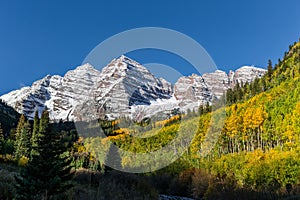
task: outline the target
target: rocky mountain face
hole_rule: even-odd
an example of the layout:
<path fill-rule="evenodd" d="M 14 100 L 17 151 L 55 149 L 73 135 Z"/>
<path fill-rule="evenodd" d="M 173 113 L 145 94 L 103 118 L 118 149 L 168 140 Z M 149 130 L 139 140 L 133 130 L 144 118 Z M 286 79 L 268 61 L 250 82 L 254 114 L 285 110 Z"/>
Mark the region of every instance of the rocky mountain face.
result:
<path fill-rule="evenodd" d="M 179 102 L 179 106 L 185 108 L 185 107 L 190 108 L 192 108 L 198 106 L 202 104 L 204 105 L 207 101 L 211 102 L 213 95 L 212 91 L 209 88 L 203 77 L 193 74 L 193 75 L 186 77 L 180 77 L 176 83 L 174 85 L 174 96 Z"/>
<path fill-rule="evenodd" d="M 243 66 L 235 71 L 231 71 L 227 74 L 226 72 L 220 70 L 210 73 L 206 73 L 201 76 L 193 74 L 193 75 L 186 77 L 182 77 L 178 79 L 174 86 L 174 95 L 179 102 L 180 107 L 182 107 L 186 110 L 188 108 L 192 109 L 202 104 L 203 106 L 207 102 L 212 102 L 212 100 L 220 98 L 229 88 L 233 88 L 237 83 L 242 84 L 253 82 L 255 78 L 259 78 L 263 76 L 267 71 L 263 69 L 250 66 Z"/>
<path fill-rule="evenodd" d="M 183 110 L 196 108 L 200 105 L 211 101 L 215 98 L 220 98 L 228 88 L 233 87 L 237 82 L 242 83 L 251 82 L 257 77 L 262 77 L 266 70 L 250 66 L 245 66 L 240 68 L 234 72 L 230 70 L 229 74 L 219 70 L 212 73 L 203 74 L 202 76 L 193 74 L 191 76 L 179 78 L 173 87 L 169 82 L 162 78 L 157 78 L 138 62 L 124 56 L 121 56 L 110 63 L 100 72 L 88 64 L 80 66 L 75 69 L 68 72 L 62 77 L 57 75 L 52 76 L 48 75 L 42 79 L 33 83 L 31 87 L 24 87 L 18 90 L 13 91 L 0 97 L 6 103 L 16 109 L 19 113 L 23 113 L 30 118 L 33 118 L 35 111 L 41 112 L 45 109 L 49 109 L 51 119 L 57 120 L 61 119 L 66 120 L 85 120 L 97 118 L 101 115 L 106 117 L 115 118 L 121 116 L 129 116 L 135 118 L 139 118 L 152 115 L 158 112 L 179 108 Z"/>
<path fill-rule="evenodd" d="M 100 75 L 100 80 L 92 87 L 91 92 L 90 99 L 80 106 L 80 105 L 76 107 L 74 115 L 77 120 L 86 120 L 88 117 L 97 118 L 101 115 L 106 115 L 107 117 L 114 118 L 124 115 L 125 116 L 131 116 L 133 113 L 133 107 L 138 106 L 150 106 L 153 101 L 170 99 L 172 96 L 172 91 L 171 84 L 166 81 L 167 80 L 157 78 L 144 67 L 138 63 L 124 56 L 122 56 L 117 59 L 114 59 L 110 64 L 103 68 Z"/>
<path fill-rule="evenodd" d="M 28 117 L 33 119 L 35 111 L 41 112 L 47 108 L 50 112 L 50 117 L 53 119 L 57 119 L 72 120 L 73 118 L 74 107 L 84 102 L 87 100 L 92 91 L 91 90 L 95 84 L 99 82 L 100 78 L 100 72 L 87 63 L 77 68 L 66 73 L 64 77 L 56 75 L 52 76 L 48 75 L 42 79 L 33 83 L 31 87 L 24 87 L 19 90 L 13 91 L 1 97 L 0 98 L 9 105 L 15 108 L 18 112 L 22 113 Z"/>

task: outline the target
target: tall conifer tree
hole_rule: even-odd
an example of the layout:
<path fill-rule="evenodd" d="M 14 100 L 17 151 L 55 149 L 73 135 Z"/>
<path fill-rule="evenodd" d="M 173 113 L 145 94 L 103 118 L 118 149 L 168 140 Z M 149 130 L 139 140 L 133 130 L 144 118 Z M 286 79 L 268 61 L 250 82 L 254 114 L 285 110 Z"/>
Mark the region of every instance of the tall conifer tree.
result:
<path fill-rule="evenodd" d="M 30 144 L 30 139 L 31 135 L 30 130 L 30 126 L 29 122 L 26 119 L 24 115 L 21 115 L 20 120 L 19 120 L 16 132 L 15 152 L 15 155 L 18 161 L 22 156 L 29 157 L 31 145 Z"/>
<path fill-rule="evenodd" d="M 31 140 L 31 147 L 32 145 L 31 152 L 31 160 L 33 155 L 37 155 L 39 153 L 36 150 L 36 149 L 38 145 L 39 123 L 39 118 L 38 113 L 36 110 L 35 114 L 33 126 L 33 128 Z"/>
<path fill-rule="evenodd" d="M 272 64 L 272 62 L 269 58 L 268 63 L 267 71 L 268 69 L 267 74 L 270 79 L 271 78 L 273 69 Z"/>
<path fill-rule="evenodd" d="M 46 110 L 42 114 L 39 124 L 39 132 L 37 136 L 37 146 L 32 148 L 37 154 L 32 154 L 32 159 L 28 164 L 21 172 L 21 177 L 16 177 L 18 194 L 16 199 L 52 199 L 56 197 L 72 186 L 69 183 L 73 175 L 70 172 L 71 168 L 70 164 L 72 160 L 63 156 L 63 153 L 66 152 L 67 148 L 62 142 L 62 138 L 61 134 L 56 132 L 50 127 L 49 122 L 49 114 Z"/>
<path fill-rule="evenodd" d="M 0 125 L 0 152 L 1 154 L 4 147 L 4 138 L 3 131 L 1 126 L 1 122 Z"/>

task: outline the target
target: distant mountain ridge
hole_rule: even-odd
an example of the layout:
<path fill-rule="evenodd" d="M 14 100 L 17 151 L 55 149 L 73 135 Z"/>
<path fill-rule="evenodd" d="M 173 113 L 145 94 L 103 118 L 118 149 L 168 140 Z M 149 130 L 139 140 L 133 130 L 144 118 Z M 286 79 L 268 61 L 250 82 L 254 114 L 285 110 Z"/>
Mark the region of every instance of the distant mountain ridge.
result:
<path fill-rule="evenodd" d="M 89 64 L 85 64 L 67 72 L 63 77 L 57 75 L 51 76 L 49 75 L 33 83 L 31 87 L 24 87 L 18 90 L 13 91 L 0 97 L 3 101 L 28 117 L 33 118 L 35 111 L 41 112 L 46 108 L 49 110 L 51 119 L 56 120 L 86 120 L 89 118 L 97 118 L 99 114 L 104 114 L 108 117 L 114 118 L 121 116 L 129 116 L 135 118 L 142 115 L 143 117 L 167 110 L 171 110 L 178 107 L 184 111 L 195 108 L 202 104 L 209 102 L 216 98 L 220 98 L 226 90 L 233 87 L 237 82 L 242 83 L 250 82 L 257 78 L 262 77 L 266 72 L 266 70 L 252 66 L 245 66 L 229 73 L 219 70 L 212 73 L 203 74 L 202 76 L 194 74 L 187 77 L 180 77 L 174 86 L 163 78 L 157 78 L 143 66 L 137 62 L 125 56 L 121 56 L 113 60 L 105 67 L 100 72 Z"/>

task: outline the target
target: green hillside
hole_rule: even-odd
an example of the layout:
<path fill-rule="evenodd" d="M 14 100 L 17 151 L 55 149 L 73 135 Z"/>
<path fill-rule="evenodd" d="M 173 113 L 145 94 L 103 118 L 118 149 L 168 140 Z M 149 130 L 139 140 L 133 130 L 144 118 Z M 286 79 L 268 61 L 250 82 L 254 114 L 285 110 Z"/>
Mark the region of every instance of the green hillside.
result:
<path fill-rule="evenodd" d="M 141 134 L 134 126 L 116 130 L 114 135 L 107 137 L 121 149 L 138 153 L 144 153 L 158 150 L 174 139 L 180 128 L 188 135 L 192 132 L 196 132 L 195 138 L 182 157 L 170 166 L 156 173 L 177 173 L 179 178 L 188 170 L 197 170 L 189 176 L 194 177 L 198 170 L 205 170 L 205 176 L 210 177 L 207 184 L 202 188 L 202 192 L 192 195 L 192 190 L 196 190 L 201 186 L 191 184 L 189 196 L 198 198 L 205 196 L 209 197 L 215 192 L 221 196 L 231 191 L 250 193 L 272 197 L 277 197 L 292 194 L 299 194 L 300 174 L 300 58 L 300 42 L 293 44 L 285 55 L 283 60 L 274 66 L 269 61 L 268 73 L 261 79 L 249 84 L 240 85 L 229 92 L 226 96 L 227 101 L 226 116 L 223 127 L 221 128 L 222 123 L 212 130 L 208 127 L 212 120 L 211 116 L 221 113 L 222 109 L 208 113 L 203 113 L 201 108 L 200 118 L 195 116 L 200 113 L 193 113 L 176 120 L 158 122 L 152 124 L 153 129 L 142 134 L 153 137 L 141 138 L 134 138 L 135 134 Z M 109 149 L 107 138 L 85 138 L 84 145 L 87 151 L 91 153 L 92 157 L 102 163 L 106 160 L 106 155 L 102 149 Z M 120 161 L 123 167 L 147 166 L 149 158 L 132 156 L 120 153 Z M 217 142 L 209 153 L 204 156 L 201 152 L 210 148 L 205 147 L 213 144 L 206 141 L 211 140 L 212 135 L 218 136 Z M 186 147 L 178 145 L 176 150 L 163 158 L 157 158 L 157 160 L 172 159 L 172 154 L 176 154 Z M 179 144 L 185 144 L 187 138 L 183 136 L 179 139 Z M 224 185 L 231 187 L 228 192 Z M 219 186 L 224 189 L 219 191 Z"/>

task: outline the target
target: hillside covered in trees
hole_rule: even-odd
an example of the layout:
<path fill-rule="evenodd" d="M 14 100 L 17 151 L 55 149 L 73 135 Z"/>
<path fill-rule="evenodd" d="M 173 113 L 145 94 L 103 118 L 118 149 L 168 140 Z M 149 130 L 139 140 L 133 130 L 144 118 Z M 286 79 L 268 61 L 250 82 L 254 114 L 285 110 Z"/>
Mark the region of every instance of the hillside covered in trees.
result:
<path fill-rule="evenodd" d="M 77 133 L 74 124 L 69 122 L 50 123 L 46 110 L 40 118 L 36 115 L 34 121 L 29 121 L 23 116 L 19 116 L 8 110 L 1 112 L 0 145 L 0 199 L 135 199 L 158 199 L 160 194 L 174 195 L 200 199 L 300 199 L 300 41 L 290 46 L 283 59 L 273 66 L 272 62 L 268 61 L 268 73 L 263 77 L 251 83 L 239 83 L 212 106 L 208 105 L 199 107 L 198 111 L 183 113 L 175 111 L 166 119 L 147 119 L 138 123 L 125 118 L 112 121 L 100 120 L 79 126 L 84 128 Z M 148 165 L 149 157 L 138 157 L 123 152 L 145 153 L 156 151 L 174 142 L 168 154 L 154 158 L 159 163 L 175 157 L 183 151 L 182 156 L 170 165 L 156 171 L 140 174 L 119 173 L 105 164 L 114 151 L 116 165 L 125 168 L 136 168 Z M 188 134 L 195 131 L 195 135 L 190 145 Z M 220 106 L 222 101 L 226 102 L 225 108 Z M 225 116 L 224 120 L 219 120 L 223 112 Z M 217 124 L 214 128 L 210 128 L 212 122 Z M 148 137 L 135 137 L 141 134 Z M 112 144 L 120 149 L 114 150 Z M 0 108 L 6 106 L 1 103 Z"/>
<path fill-rule="evenodd" d="M 284 56 L 283 61 L 279 60 L 275 67 L 268 61 L 268 72 L 263 78 L 255 80 L 252 84 L 238 84 L 233 90 L 229 90 L 223 99 L 227 102 L 225 124 L 213 131 L 221 133 L 214 147 L 204 158 L 200 152 L 205 148 L 207 136 L 213 134 L 208 132 L 212 117 L 215 113 L 220 112 L 221 108 L 212 111 L 210 106 L 200 107 L 198 114 L 193 112 L 163 121 L 152 123 L 151 129 L 143 134 L 156 136 L 139 139 L 133 137 L 140 132 L 134 126 L 130 126 L 126 129 L 122 128 L 112 131 L 114 135 L 107 137 L 120 148 L 140 153 L 154 151 L 163 147 L 173 139 L 180 127 L 187 133 L 194 131 L 193 127 L 197 127 L 196 135 L 191 145 L 185 152 L 183 156 L 170 166 L 156 173 L 166 174 L 176 171 L 180 180 L 180 176 L 191 176 L 186 178 L 192 180 L 198 178 L 199 184 L 190 182 L 185 195 L 196 198 L 209 197 L 216 194 L 215 198 L 225 196 L 235 190 L 237 194 L 246 193 L 261 195 L 256 199 L 285 197 L 283 195 L 299 194 L 300 168 L 300 148 L 299 144 L 300 136 L 300 60 L 300 42 L 291 45 L 288 52 Z M 107 138 L 95 137 L 84 138 L 85 149 L 101 163 L 105 163 L 105 156 L 102 149 L 108 149 Z M 147 164 L 147 158 L 140 160 L 126 155 L 120 155 L 120 161 L 123 166 L 132 167 Z M 176 145 L 175 149 L 185 148 L 184 144 L 182 147 Z M 203 177 L 197 177 L 197 173 L 202 173 Z M 228 191 L 224 190 L 224 185 L 228 186 Z M 186 142 L 183 136 L 181 144 Z M 169 159 L 168 155 L 161 159 Z M 181 195 L 176 191 L 174 194 Z"/>

